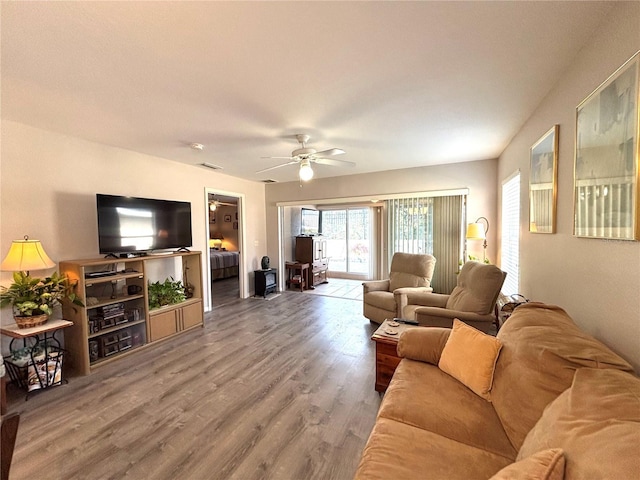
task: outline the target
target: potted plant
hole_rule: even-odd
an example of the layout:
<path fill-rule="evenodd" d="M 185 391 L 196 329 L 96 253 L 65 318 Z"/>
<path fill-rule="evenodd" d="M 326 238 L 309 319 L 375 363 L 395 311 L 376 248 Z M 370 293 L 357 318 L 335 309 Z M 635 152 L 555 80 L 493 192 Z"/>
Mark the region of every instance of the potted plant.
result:
<path fill-rule="evenodd" d="M 166 305 L 170 305 L 180 303 L 186 300 L 185 288 L 180 280 L 176 281 L 171 276 L 171 279 L 167 278 L 164 282 L 160 283 L 159 281 L 153 283 L 149 282 L 148 287 L 148 300 L 150 308 L 158 308 Z"/>
<path fill-rule="evenodd" d="M 24 272 L 14 272 L 13 277 L 13 283 L 8 287 L 0 286 L 0 308 L 12 304 L 15 321 L 19 328 L 27 328 L 44 324 L 53 311 L 53 307 L 66 298 L 74 304 L 80 306 L 85 306 L 82 302 L 73 292 L 71 294 L 67 277 L 56 272 L 50 276 L 43 279 L 32 277 Z"/>

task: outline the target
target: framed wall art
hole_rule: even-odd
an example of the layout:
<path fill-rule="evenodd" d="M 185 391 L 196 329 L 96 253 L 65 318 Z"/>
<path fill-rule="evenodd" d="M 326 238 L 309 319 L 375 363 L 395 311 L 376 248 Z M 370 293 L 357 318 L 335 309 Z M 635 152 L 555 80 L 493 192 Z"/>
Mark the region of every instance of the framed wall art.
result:
<path fill-rule="evenodd" d="M 640 97 L 639 83 L 640 69 L 640 52 L 637 52 L 579 105 L 576 110 L 576 143 L 574 173 L 574 235 L 581 237 L 632 240 L 640 240 L 638 185 L 639 181 L 638 160 L 639 115 L 638 104 Z"/>
<path fill-rule="evenodd" d="M 231 218 L 232 218 L 230 214 L 226 214 L 224 217 L 224 222 L 231 222 Z"/>
<path fill-rule="evenodd" d="M 559 125 L 555 125 L 550 129 L 530 148 L 529 210 L 530 232 L 539 233 L 555 233 L 556 222 L 558 143 Z"/>

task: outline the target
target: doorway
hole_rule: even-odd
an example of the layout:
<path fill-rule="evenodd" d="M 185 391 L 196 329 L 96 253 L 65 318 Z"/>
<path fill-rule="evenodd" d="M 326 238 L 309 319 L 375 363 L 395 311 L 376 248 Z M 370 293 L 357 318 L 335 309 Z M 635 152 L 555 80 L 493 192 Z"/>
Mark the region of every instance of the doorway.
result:
<path fill-rule="evenodd" d="M 211 189 L 206 189 L 207 230 L 207 286 L 209 290 L 210 309 L 215 309 L 244 297 L 244 283 L 243 279 L 244 265 L 243 257 L 244 245 L 243 236 L 242 195 Z"/>

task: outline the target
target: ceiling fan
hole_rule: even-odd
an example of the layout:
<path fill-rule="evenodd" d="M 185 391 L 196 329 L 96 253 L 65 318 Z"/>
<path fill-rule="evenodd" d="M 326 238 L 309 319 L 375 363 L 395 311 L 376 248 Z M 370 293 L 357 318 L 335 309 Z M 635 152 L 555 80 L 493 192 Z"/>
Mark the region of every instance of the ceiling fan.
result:
<path fill-rule="evenodd" d="M 307 181 L 311 179 L 314 173 L 311 167 L 312 163 L 335 166 L 355 166 L 354 162 L 329 158 L 325 157 L 339 155 L 346 153 L 343 149 L 333 148 L 321 151 L 317 151 L 313 148 L 309 148 L 305 145 L 310 139 L 309 135 L 303 134 L 297 134 L 296 139 L 300 144 L 300 148 L 294 149 L 290 157 L 261 157 L 269 159 L 286 159 L 290 161 L 278 165 L 257 171 L 256 173 L 261 173 L 282 167 L 295 164 L 300 164 L 299 177 L 301 181 Z"/>
<path fill-rule="evenodd" d="M 229 203 L 217 200 L 215 198 L 215 194 L 210 196 L 209 207 L 210 211 L 216 211 L 219 206 L 230 206 L 237 207 L 237 203 Z"/>

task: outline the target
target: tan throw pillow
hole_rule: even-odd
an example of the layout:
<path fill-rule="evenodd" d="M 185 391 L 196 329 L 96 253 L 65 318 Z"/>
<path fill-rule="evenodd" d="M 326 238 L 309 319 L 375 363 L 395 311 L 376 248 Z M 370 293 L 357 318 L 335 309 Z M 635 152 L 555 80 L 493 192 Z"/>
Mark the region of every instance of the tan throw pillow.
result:
<path fill-rule="evenodd" d="M 522 460 L 507 466 L 494 475 L 490 480 L 562 480 L 564 477 L 564 471 L 565 463 L 564 454 L 562 449 L 556 448 L 538 452 L 533 455 Z"/>
<path fill-rule="evenodd" d="M 441 370 L 455 378 L 484 399 L 490 401 L 490 392 L 492 385 L 495 366 L 502 344 L 497 338 L 487 335 L 457 319 L 454 319 L 452 331 L 445 345 L 438 365 Z"/>

